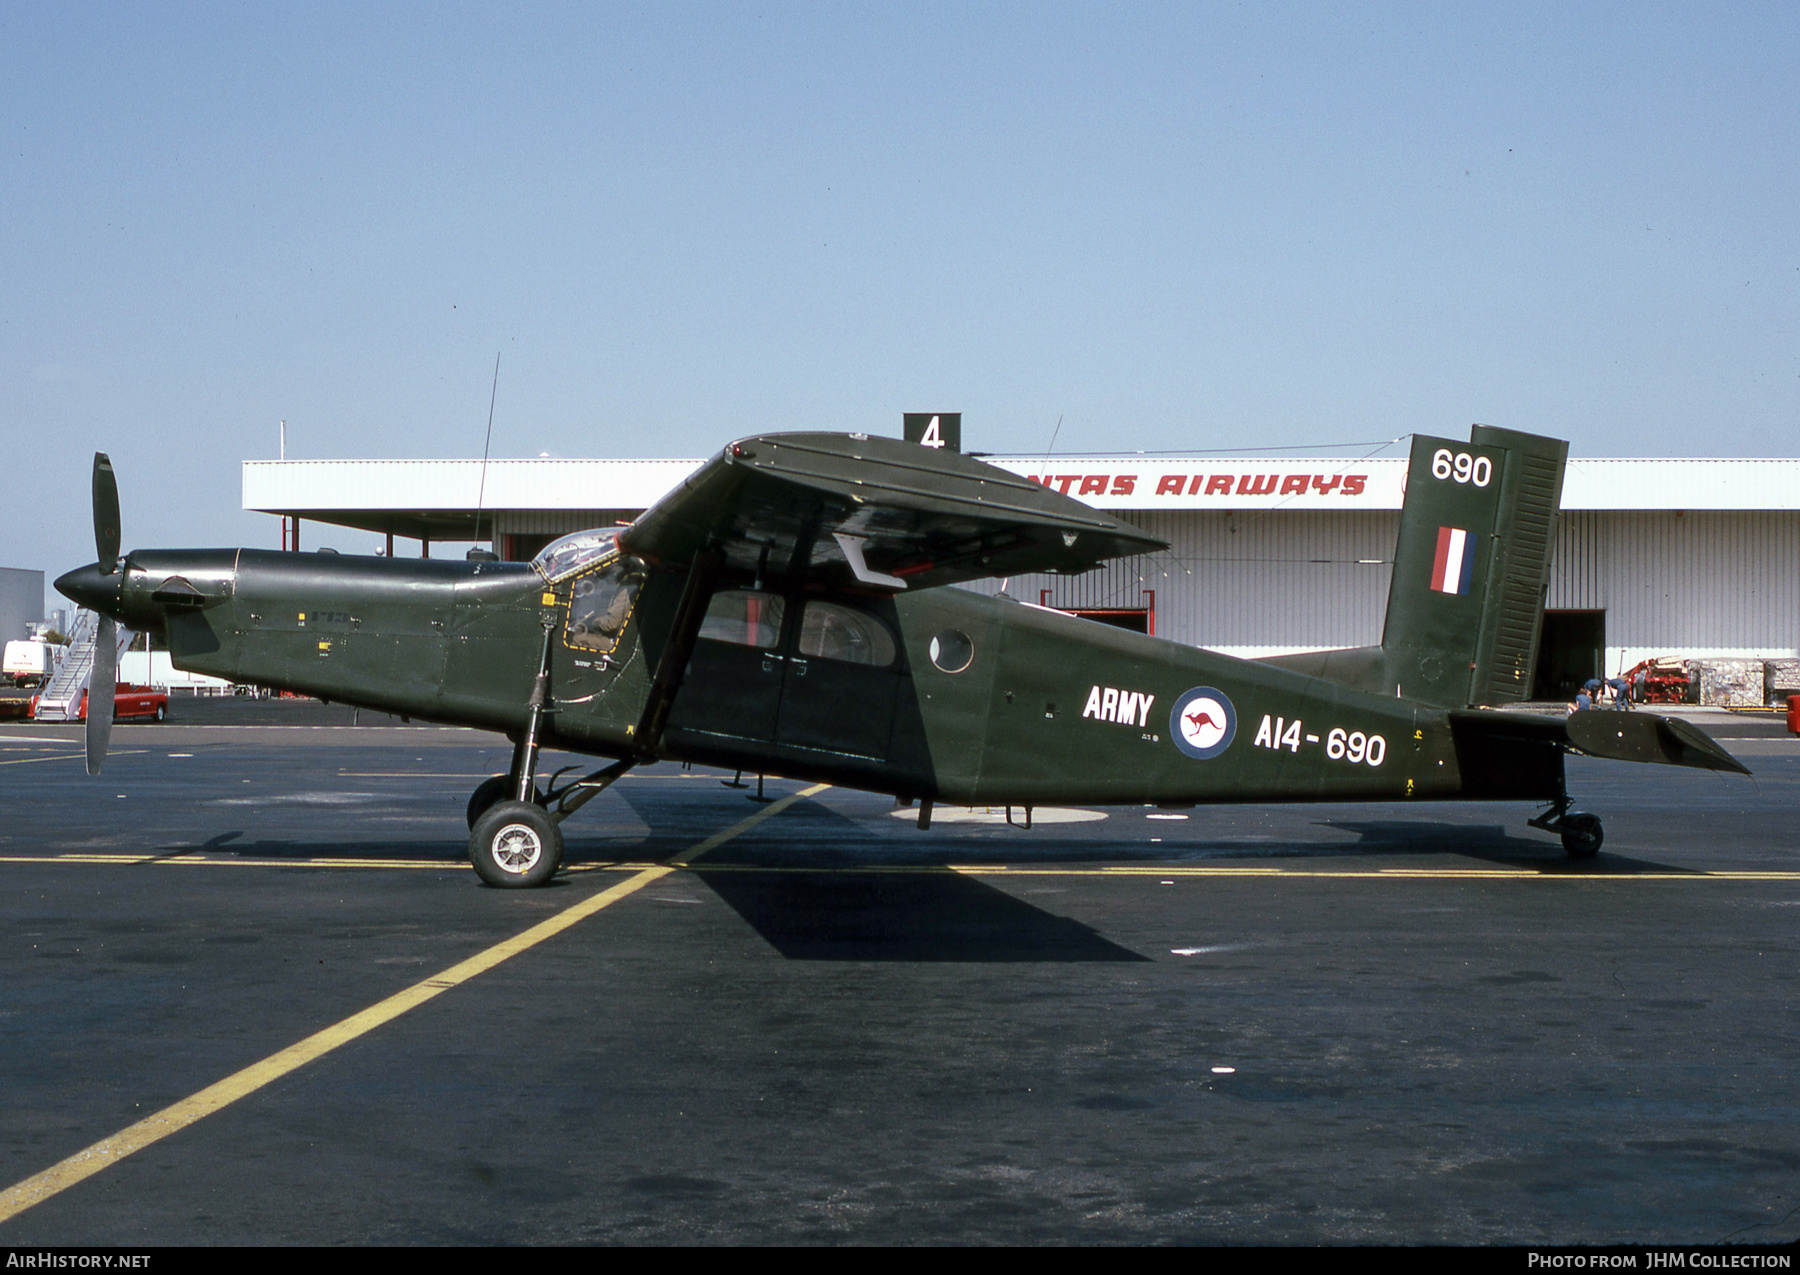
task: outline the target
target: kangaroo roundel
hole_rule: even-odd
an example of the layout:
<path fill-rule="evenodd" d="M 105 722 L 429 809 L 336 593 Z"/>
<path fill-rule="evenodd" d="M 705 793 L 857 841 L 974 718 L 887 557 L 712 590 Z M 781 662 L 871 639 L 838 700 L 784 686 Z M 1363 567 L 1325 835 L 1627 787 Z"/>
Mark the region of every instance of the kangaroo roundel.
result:
<path fill-rule="evenodd" d="M 1177 748 L 1186 755 L 1198 760 L 1210 759 L 1225 751 L 1234 737 L 1237 721 L 1235 710 L 1227 696 L 1222 691 L 1209 687 L 1200 687 L 1188 690 L 1175 701 L 1170 718 L 1170 735 Z"/>

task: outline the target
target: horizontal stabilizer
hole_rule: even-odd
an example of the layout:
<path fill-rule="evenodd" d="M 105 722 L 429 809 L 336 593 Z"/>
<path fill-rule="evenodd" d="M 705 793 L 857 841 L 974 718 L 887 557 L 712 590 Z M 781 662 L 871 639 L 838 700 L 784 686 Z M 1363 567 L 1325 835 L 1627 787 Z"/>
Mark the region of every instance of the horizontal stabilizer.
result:
<path fill-rule="evenodd" d="M 736 576 L 810 578 L 845 586 L 912 590 L 974 579 L 1040 572 L 1076 574 L 1109 559 L 1167 548 L 1166 543 L 1064 495 L 970 457 L 892 439 L 822 432 L 752 436 L 730 445 L 634 522 L 621 538 L 628 551 L 668 566 L 684 566 L 703 548 L 722 555 L 722 570 Z"/>
<path fill-rule="evenodd" d="M 1681 719 L 1647 713 L 1606 710 L 1587 710 L 1571 714 L 1565 723 L 1570 744 L 1581 752 L 1593 756 L 1632 761 L 1669 764 L 1749 774 L 1747 768 L 1702 731 Z"/>

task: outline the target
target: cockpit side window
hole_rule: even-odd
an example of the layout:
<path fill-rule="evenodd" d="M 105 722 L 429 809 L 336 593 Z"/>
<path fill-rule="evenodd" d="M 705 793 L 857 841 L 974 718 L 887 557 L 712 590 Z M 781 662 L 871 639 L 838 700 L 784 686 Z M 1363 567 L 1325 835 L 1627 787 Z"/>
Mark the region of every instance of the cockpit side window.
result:
<path fill-rule="evenodd" d="M 698 637 L 763 649 L 774 649 L 779 645 L 785 601 L 779 595 L 749 590 L 728 590 L 713 594 Z"/>
<path fill-rule="evenodd" d="M 537 554 L 531 564 L 548 584 L 557 584 L 592 567 L 618 551 L 617 540 L 622 527 L 577 532 L 553 541 Z"/>
<path fill-rule="evenodd" d="M 646 572 L 643 561 L 627 556 L 618 558 L 590 574 L 577 577 L 571 587 L 571 601 L 565 633 L 568 646 L 609 655 L 617 649 L 632 615 Z"/>
<path fill-rule="evenodd" d="M 888 668 L 896 662 L 897 647 L 893 637 L 885 625 L 868 613 L 831 602 L 813 600 L 807 602 L 803 611 L 797 645 L 798 655 Z"/>

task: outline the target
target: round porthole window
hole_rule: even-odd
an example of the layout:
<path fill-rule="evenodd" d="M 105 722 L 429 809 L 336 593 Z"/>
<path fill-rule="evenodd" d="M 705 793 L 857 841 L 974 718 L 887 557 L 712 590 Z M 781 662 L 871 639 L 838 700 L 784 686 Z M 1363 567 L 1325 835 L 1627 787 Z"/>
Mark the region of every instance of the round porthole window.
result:
<path fill-rule="evenodd" d="M 929 647 L 930 658 L 935 667 L 947 673 L 955 674 L 966 670 L 972 662 L 974 653 L 973 643 L 969 636 L 958 630 L 951 629 L 941 632 L 932 638 Z"/>

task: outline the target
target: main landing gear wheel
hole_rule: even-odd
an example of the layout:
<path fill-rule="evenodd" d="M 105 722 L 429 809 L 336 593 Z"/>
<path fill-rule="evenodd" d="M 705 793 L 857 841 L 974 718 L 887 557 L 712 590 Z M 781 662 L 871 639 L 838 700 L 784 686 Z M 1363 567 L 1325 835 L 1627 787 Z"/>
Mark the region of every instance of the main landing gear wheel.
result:
<path fill-rule="evenodd" d="M 471 831 L 482 815 L 500 801 L 509 797 L 513 790 L 511 779 L 505 775 L 496 775 L 482 782 L 472 793 L 466 808 L 466 819 Z M 536 804 L 543 805 L 544 793 L 540 789 L 535 791 Z"/>
<path fill-rule="evenodd" d="M 1563 817 L 1560 823 L 1559 830 L 1565 851 L 1573 858 L 1592 858 L 1600 851 L 1604 838 L 1602 822 L 1599 816 L 1583 812 L 1573 812 Z"/>
<path fill-rule="evenodd" d="M 563 843 L 559 826 L 544 808 L 535 804 L 507 800 L 494 803 L 476 822 L 470 838 L 470 858 L 477 873 L 488 885 L 498 888 L 529 888 L 544 884 L 554 875 L 562 859 Z"/>

